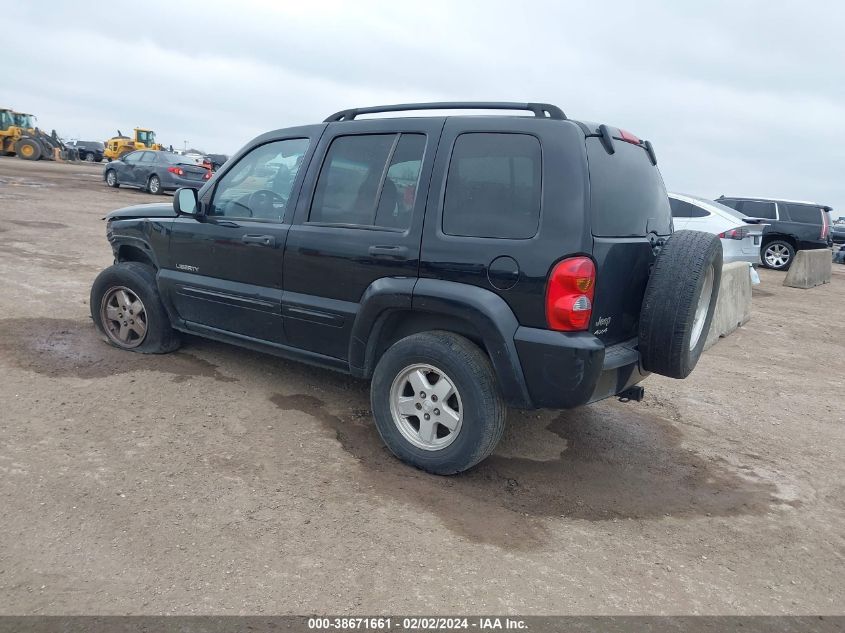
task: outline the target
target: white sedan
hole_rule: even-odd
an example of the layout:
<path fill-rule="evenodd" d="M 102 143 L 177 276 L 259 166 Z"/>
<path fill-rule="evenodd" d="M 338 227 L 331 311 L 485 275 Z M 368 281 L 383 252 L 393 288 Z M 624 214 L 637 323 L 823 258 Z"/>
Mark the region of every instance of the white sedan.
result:
<path fill-rule="evenodd" d="M 766 225 L 745 216 L 731 208 L 713 201 L 685 194 L 669 193 L 669 197 L 675 230 L 696 230 L 715 234 L 721 238 L 724 262 L 747 262 L 753 264 L 760 264 L 760 247 L 762 235 Z"/>

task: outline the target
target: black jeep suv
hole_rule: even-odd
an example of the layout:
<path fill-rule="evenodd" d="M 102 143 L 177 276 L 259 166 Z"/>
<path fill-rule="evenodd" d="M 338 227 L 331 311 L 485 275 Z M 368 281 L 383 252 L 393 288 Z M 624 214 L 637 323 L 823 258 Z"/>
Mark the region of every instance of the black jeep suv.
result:
<path fill-rule="evenodd" d="M 643 390 L 636 385 L 651 371 L 682 379 L 695 367 L 708 332 L 721 277 L 721 244 L 715 236 L 687 230 L 672 235 L 670 207 L 651 144 L 617 128 L 569 120 L 555 105 L 527 103 L 434 103 L 343 110 L 318 124 L 269 132 L 248 143 L 201 190 L 179 189 L 172 203 L 129 207 L 109 214 L 107 232 L 116 261 L 94 281 L 90 299 L 92 317 L 106 340 L 117 347 L 150 354 L 175 350 L 184 331 L 312 363 L 371 379 L 371 404 L 379 434 L 398 458 L 439 475 L 461 472 L 487 457 L 501 437 L 507 408 L 571 408 L 615 395 L 639 400 Z M 524 110 L 534 116 L 432 116 L 357 120 L 359 114 L 446 109 Z"/>
<path fill-rule="evenodd" d="M 762 219 L 767 225 L 762 236 L 760 253 L 762 265 L 777 270 L 787 270 L 793 261 L 796 251 L 827 248 L 831 247 L 830 228 L 831 224 L 830 215 L 831 207 L 814 203 L 765 198 L 731 197 L 722 196 L 715 201 L 733 208 L 749 218 Z"/>

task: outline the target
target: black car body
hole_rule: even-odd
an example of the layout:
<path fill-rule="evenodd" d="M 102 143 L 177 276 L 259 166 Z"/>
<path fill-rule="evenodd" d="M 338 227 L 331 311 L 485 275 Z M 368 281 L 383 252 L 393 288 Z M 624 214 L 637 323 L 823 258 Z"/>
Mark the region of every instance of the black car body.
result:
<path fill-rule="evenodd" d="M 836 223 L 831 226 L 830 236 L 833 243 L 838 244 L 845 244 L 845 223 Z"/>
<path fill-rule="evenodd" d="M 111 187 L 128 186 L 136 187 L 154 194 L 159 194 L 185 187 L 199 189 L 211 178 L 211 172 L 193 161 L 174 153 L 150 150 L 142 150 L 128 153 L 122 159 L 109 162 L 104 169 L 103 179 Z"/>
<path fill-rule="evenodd" d="M 788 269 L 796 251 L 826 248 L 830 248 L 830 215 L 831 207 L 815 203 L 766 198 L 720 196 L 716 201 L 732 208 L 750 218 L 761 219 L 768 224 L 763 235 L 761 247 L 761 260 L 764 266 L 784 270 Z"/>
<path fill-rule="evenodd" d="M 101 162 L 104 157 L 104 143 L 97 141 L 86 141 L 76 140 L 65 144 L 68 149 L 75 150 L 80 160 L 84 160 L 90 162 Z"/>
<path fill-rule="evenodd" d="M 686 242 L 672 236 L 670 207 L 651 144 L 617 128 L 569 120 L 557 107 L 541 104 L 492 104 L 497 107 L 532 110 L 534 117 L 470 116 L 354 120 L 358 113 L 410 109 L 407 105 L 342 111 L 320 124 L 268 132 L 246 145 L 198 192 L 178 191 L 173 205 L 143 205 L 108 214 L 108 236 L 117 263 L 92 290 L 92 315 L 112 344 L 164 352 L 174 347 L 170 333 L 155 339 L 155 345 L 128 330 L 125 311 L 135 300 L 113 302 L 108 293 L 114 277 L 143 270 L 154 287 L 138 292 L 159 304 L 173 329 L 197 334 L 371 378 L 376 421 L 391 414 L 383 412 L 381 367 L 408 345 L 430 350 L 451 346 L 441 362 L 459 357 L 475 374 L 494 375 L 496 397 L 515 408 L 570 408 L 619 394 L 638 398 L 637 384 L 651 371 L 671 374 L 648 359 L 640 317 L 668 301 L 644 302 L 662 258 L 678 257 L 670 283 L 706 287 L 687 260 L 694 249 L 670 254 Z M 492 448 L 463 447 L 463 457 L 437 457 L 390 439 L 391 430 L 378 426 L 383 438 L 401 458 L 433 472 L 458 472 L 483 458 Z M 709 249 L 711 301 L 707 318 L 711 318 L 721 269 L 721 247 L 717 237 L 685 231 Z M 425 399 L 417 402 L 419 431 L 438 408 Z M 686 359 L 703 345 L 688 337 L 677 353 Z M 462 406 L 471 411 L 476 385 L 470 378 Z M 491 104 L 445 104 L 464 109 Z M 692 290 L 678 304 L 699 299 Z M 670 355 L 670 343 L 652 345 Z M 483 423 L 497 432 L 490 413 Z M 415 104 L 417 110 L 444 104 Z"/>

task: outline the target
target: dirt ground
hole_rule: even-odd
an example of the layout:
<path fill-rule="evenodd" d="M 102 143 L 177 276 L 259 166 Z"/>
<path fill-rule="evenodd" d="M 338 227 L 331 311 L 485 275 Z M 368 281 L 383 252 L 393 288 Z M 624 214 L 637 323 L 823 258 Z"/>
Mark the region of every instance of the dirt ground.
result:
<path fill-rule="evenodd" d="M 805 291 L 781 287 L 784 274 L 762 270 L 751 322 L 710 350 L 685 382 L 650 376 L 643 404 L 610 401 L 569 412 L 511 412 L 505 438 L 494 456 L 464 476 L 432 477 L 400 464 L 385 451 L 371 422 L 366 382 L 194 337 L 173 355 L 149 357 L 111 349 L 96 336 L 87 307 L 91 280 L 111 261 L 102 214 L 120 206 L 157 200 L 146 193 L 104 186 L 101 166 L 34 163 L 3 157 L 0 161 L 0 614 L 277 614 L 326 613 L 701 614 L 841 614 L 845 605 L 845 462 L 842 457 L 845 434 L 845 266 L 837 266 L 831 284 Z"/>

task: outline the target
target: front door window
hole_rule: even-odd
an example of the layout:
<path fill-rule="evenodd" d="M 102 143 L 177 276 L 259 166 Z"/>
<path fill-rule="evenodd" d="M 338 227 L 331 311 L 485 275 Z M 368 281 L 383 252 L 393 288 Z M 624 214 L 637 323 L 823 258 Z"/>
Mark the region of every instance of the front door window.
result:
<path fill-rule="evenodd" d="M 283 219 L 296 177 L 309 144 L 308 139 L 288 139 L 262 145 L 245 156 L 221 178 L 215 190 L 213 198 L 208 210 L 208 217 L 218 217 L 279 221 Z"/>

